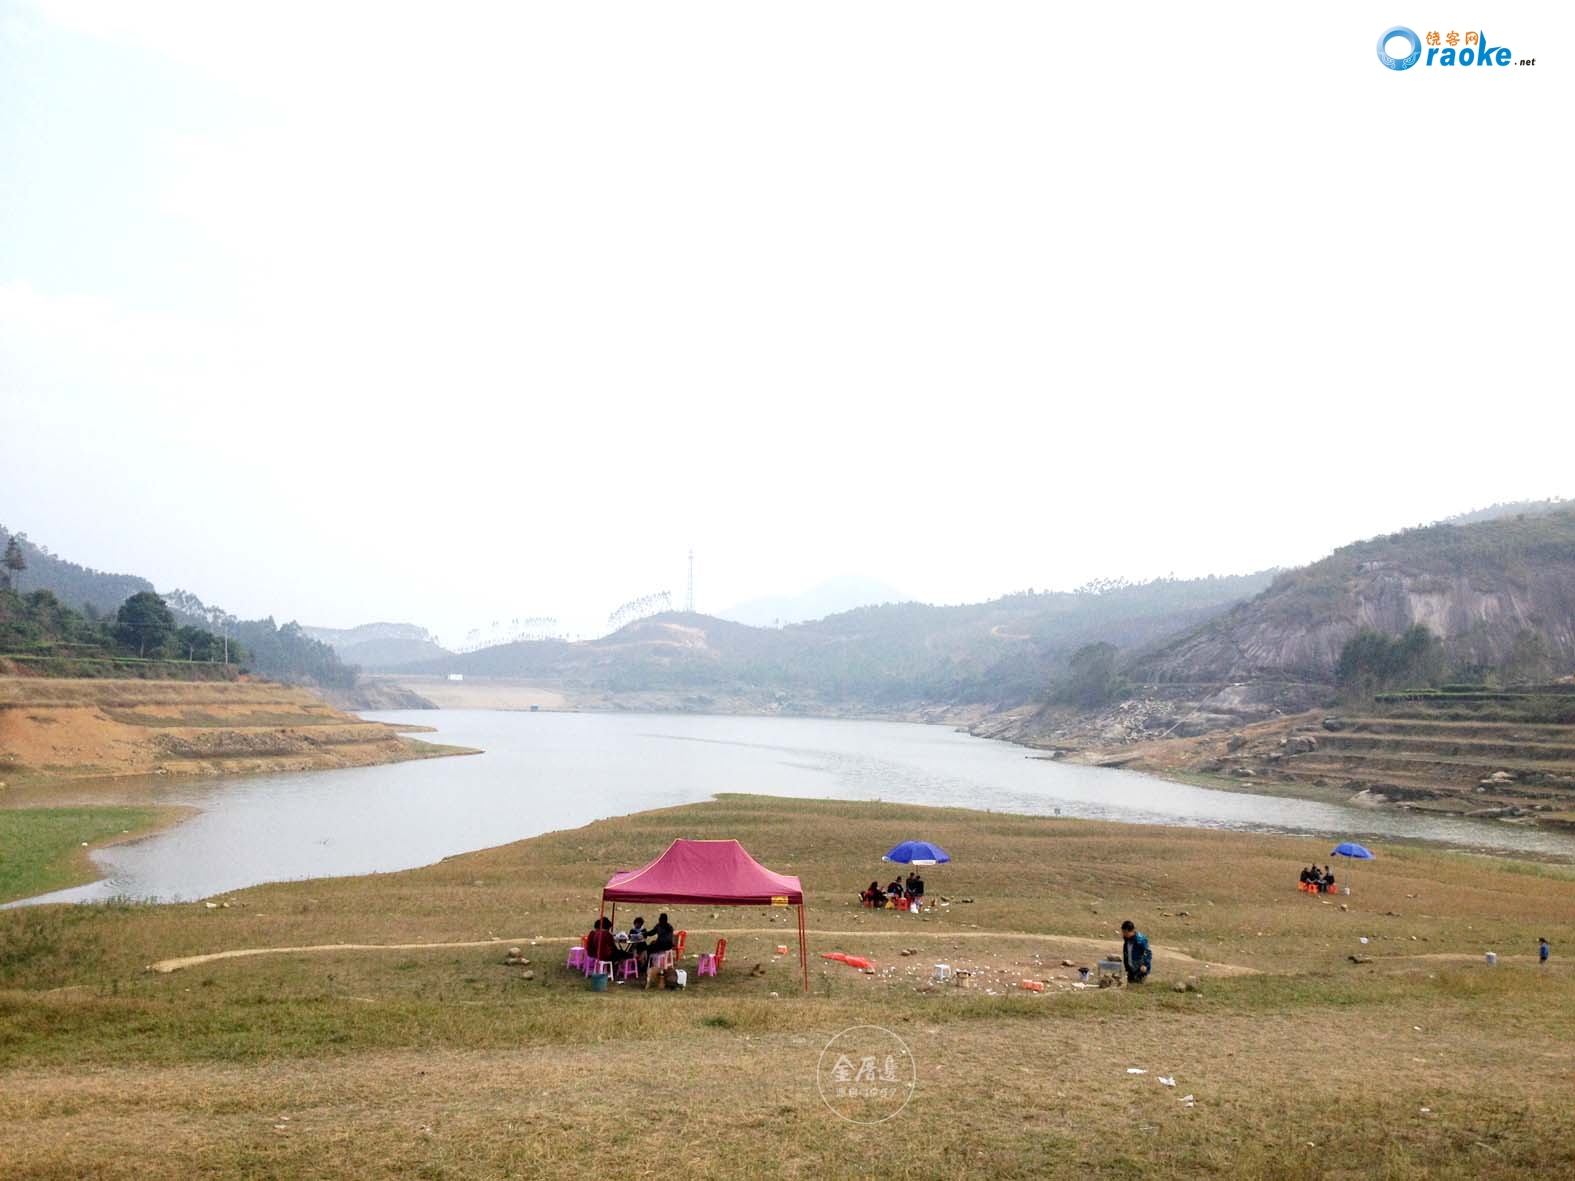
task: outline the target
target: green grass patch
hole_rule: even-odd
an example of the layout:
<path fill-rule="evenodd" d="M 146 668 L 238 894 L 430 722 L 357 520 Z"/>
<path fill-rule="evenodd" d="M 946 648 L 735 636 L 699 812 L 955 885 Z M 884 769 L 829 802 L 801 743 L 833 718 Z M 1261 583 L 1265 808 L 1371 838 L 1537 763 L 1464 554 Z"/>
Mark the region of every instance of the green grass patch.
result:
<path fill-rule="evenodd" d="M 157 825 L 162 811 L 151 807 L 107 806 L 0 810 L 0 902 L 25 898 L 94 880 L 96 875 L 82 847 Z"/>

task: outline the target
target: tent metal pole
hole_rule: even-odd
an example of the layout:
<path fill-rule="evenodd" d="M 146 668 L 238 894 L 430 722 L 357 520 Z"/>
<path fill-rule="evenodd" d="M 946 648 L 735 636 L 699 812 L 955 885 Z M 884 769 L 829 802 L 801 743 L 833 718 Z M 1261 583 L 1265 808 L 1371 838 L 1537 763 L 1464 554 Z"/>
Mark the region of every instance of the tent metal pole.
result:
<path fill-rule="evenodd" d="M 798 909 L 799 956 L 801 963 L 804 992 L 809 992 L 808 973 L 808 959 L 804 905 L 800 902 Z"/>

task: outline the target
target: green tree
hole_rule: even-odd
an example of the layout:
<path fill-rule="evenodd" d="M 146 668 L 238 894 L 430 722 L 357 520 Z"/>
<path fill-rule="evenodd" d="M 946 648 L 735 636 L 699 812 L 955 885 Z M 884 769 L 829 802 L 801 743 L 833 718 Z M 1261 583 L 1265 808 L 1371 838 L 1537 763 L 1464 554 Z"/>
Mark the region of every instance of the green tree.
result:
<path fill-rule="evenodd" d="M 1429 687 L 1438 684 L 1444 677 L 1446 665 L 1441 641 L 1424 624 L 1415 624 L 1401 636 L 1392 638 L 1382 633 L 1368 629 L 1359 630 L 1343 647 L 1336 669 L 1336 681 L 1348 695 L 1360 698 L 1388 689 Z"/>
<path fill-rule="evenodd" d="M 1546 643 L 1542 635 L 1530 629 L 1523 629 L 1518 632 L 1509 654 L 1502 667 L 1502 675 L 1506 684 L 1527 684 L 1546 680 L 1550 676 L 1551 663 Z"/>
<path fill-rule="evenodd" d="M 1120 695 L 1123 688 L 1116 669 L 1117 648 L 1108 642 L 1097 642 L 1081 646 L 1071 657 L 1069 675 L 1062 693 L 1063 699 L 1084 708 L 1096 708 L 1104 705 Z"/>
<path fill-rule="evenodd" d="M 136 649 L 141 658 L 151 653 L 161 654 L 175 630 L 175 622 L 167 606 L 159 596 L 150 592 L 139 592 L 126 600 L 119 608 L 115 630 L 115 638 L 123 647 Z"/>
<path fill-rule="evenodd" d="M 2 559 L 8 585 L 20 592 L 20 575 L 28 567 L 17 535 L 12 535 L 9 539 Z"/>

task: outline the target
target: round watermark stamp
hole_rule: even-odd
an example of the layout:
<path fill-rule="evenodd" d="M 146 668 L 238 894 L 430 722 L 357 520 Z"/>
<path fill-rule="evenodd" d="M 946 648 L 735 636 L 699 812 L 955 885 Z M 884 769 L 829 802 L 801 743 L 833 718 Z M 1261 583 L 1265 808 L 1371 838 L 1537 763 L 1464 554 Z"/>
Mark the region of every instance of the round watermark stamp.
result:
<path fill-rule="evenodd" d="M 879 1124 L 899 1114 L 911 1099 L 917 1084 L 917 1067 L 907 1044 L 888 1028 L 872 1025 L 859 1025 L 843 1030 L 827 1042 L 817 1064 L 817 1084 L 822 1100 L 833 1113 L 846 1121 L 862 1124 Z"/>

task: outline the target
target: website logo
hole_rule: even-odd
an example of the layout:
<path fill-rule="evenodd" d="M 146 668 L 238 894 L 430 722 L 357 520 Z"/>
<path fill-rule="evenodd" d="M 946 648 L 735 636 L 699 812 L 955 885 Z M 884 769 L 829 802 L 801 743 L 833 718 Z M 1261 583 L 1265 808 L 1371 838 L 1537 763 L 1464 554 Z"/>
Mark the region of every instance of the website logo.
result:
<path fill-rule="evenodd" d="M 1380 62 L 1389 69 L 1399 71 L 1409 69 L 1417 63 L 1421 55 L 1421 40 L 1413 30 L 1404 26 L 1394 26 L 1383 33 L 1378 40 L 1377 51 Z M 1387 50 L 1388 42 L 1397 37 L 1404 38 L 1409 47 L 1409 54 L 1400 58 L 1392 57 Z"/>
<path fill-rule="evenodd" d="M 1428 31 L 1423 38 L 1407 26 L 1393 26 L 1382 33 L 1377 43 L 1377 55 L 1383 67 L 1396 71 L 1406 71 L 1420 62 L 1428 67 L 1535 66 L 1535 58 L 1516 59 L 1508 46 L 1490 46 L 1484 31 L 1469 31 L 1463 34 L 1453 30 L 1444 35 L 1438 31 Z M 1400 57 L 1390 52 L 1390 42 L 1396 39 L 1404 41 L 1404 52 Z"/>

